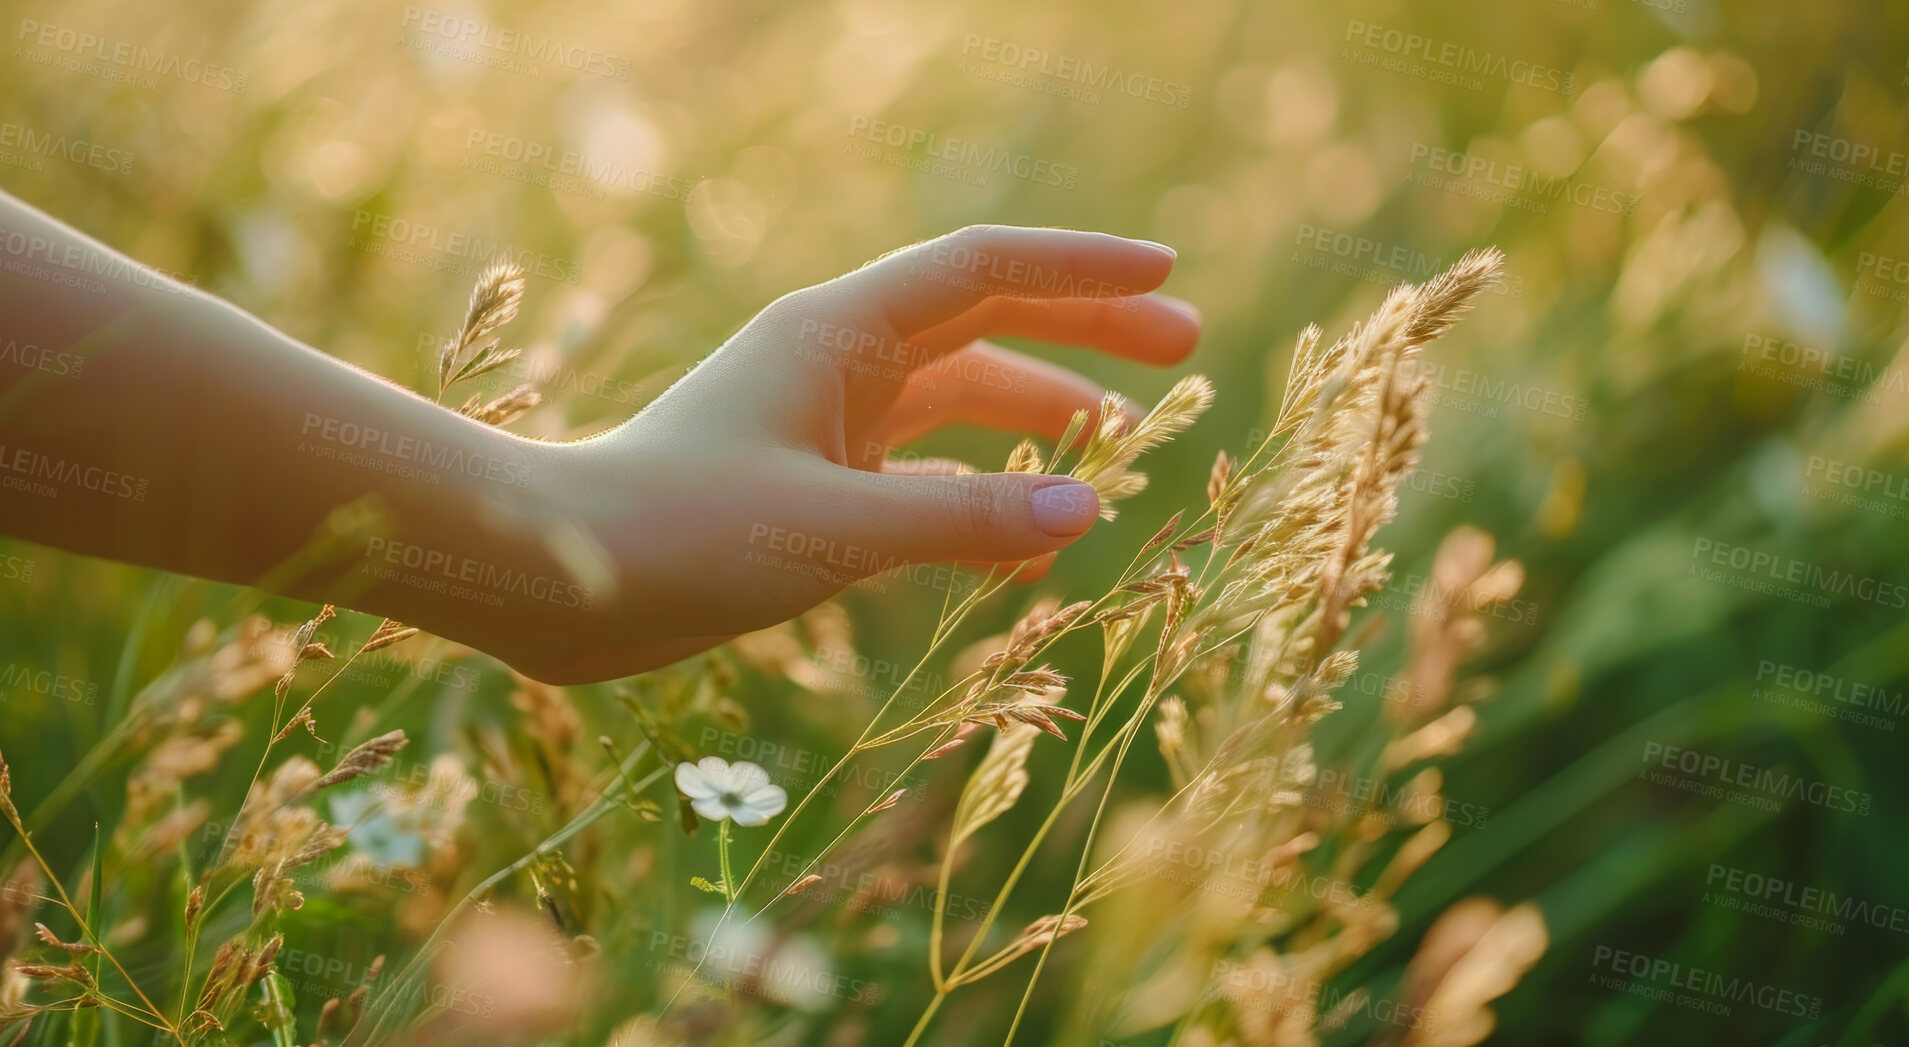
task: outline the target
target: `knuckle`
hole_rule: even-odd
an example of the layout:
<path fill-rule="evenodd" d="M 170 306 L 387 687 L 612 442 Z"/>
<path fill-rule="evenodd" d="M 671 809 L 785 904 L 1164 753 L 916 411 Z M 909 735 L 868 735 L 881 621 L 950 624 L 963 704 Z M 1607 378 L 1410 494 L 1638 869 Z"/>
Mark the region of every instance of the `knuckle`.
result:
<path fill-rule="evenodd" d="M 984 536 L 987 531 L 984 518 L 973 510 L 965 492 L 972 489 L 963 484 L 951 484 L 939 492 L 934 512 L 942 529 L 960 544 L 967 547 Z"/>
<path fill-rule="evenodd" d="M 760 315 L 764 318 L 780 324 L 818 321 L 833 314 L 832 297 L 821 285 L 802 288 L 786 293 L 769 304 Z"/>
<path fill-rule="evenodd" d="M 947 235 L 948 240 L 964 246 L 975 247 L 991 239 L 1002 228 L 998 225 L 986 224 L 969 224 Z"/>
<path fill-rule="evenodd" d="M 992 331 L 1002 326 L 1007 321 L 1006 307 L 1008 300 L 998 296 L 988 296 L 970 310 L 976 324 L 983 330 Z"/>
<path fill-rule="evenodd" d="M 1006 504 L 1011 492 L 1011 481 L 991 476 L 968 476 L 959 478 L 945 487 L 943 511 L 948 515 L 951 524 L 967 538 L 980 538 L 998 527 L 1002 516 L 1001 507 Z"/>

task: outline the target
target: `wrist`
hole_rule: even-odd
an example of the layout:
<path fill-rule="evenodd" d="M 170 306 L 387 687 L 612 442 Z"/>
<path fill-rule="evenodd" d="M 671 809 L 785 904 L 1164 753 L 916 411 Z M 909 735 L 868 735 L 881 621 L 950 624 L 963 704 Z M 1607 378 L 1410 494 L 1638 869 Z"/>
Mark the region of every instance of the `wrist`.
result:
<path fill-rule="evenodd" d="M 447 417 L 421 440 L 383 443 L 379 469 L 395 476 L 362 505 L 368 510 L 343 523 L 355 528 L 341 569 L 325 585 L 327 599 L 383 614 L 483 651 L 522 669 L 553 641 L 583 632 L 597 613 L 603 581 L 592 577 L 575 534 L 588 483 L 571 446 L 526 440 L 458 417 Z"/>

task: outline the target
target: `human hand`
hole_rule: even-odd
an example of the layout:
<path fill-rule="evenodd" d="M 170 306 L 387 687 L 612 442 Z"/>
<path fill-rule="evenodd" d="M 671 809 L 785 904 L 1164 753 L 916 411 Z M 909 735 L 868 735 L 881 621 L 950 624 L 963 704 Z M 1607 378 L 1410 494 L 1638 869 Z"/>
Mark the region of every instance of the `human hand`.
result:
<path fill-rule="evenodd" d="M 24 382 L 17 372 L 0 373 L 0 444 L 47 462 L 80 463 L 72 482 L 0 489 L 0 531 L 48 545 L 374 612 L 478 648 L 553 684 L 608 679 L 655 667 L 800 614 L 853 582 L 904 565 L 953 561 L 1012 565 L 1024 581 L 1092 525 L 1099 502 L 1088 484 L 1037 473 L 957 474 L 957 462 L 892 463 L 888 451 L 953 422 L 1061 438 L 1074 412 L 1099 410 L 1103 390 L 1083 376 L 985 342 L 997 334 L 1077 344 L 1160 365 L 1183 360 L 1199 336 L 1195 310 L 1154 292 L 1174 264 L 1169 248 L 1099 233 L 977 226 L 896 252 L 841 278 L 782 297 L 629 422 L 594 438 L 565 444 L 527 440 L 443 407 L 303 344 L 228 304 L 151 271 L 1 192 L 0 227 L 30 238 L 43 258 L 86 257 L 130 275 L 86 288 L 38 279 L 32 266 L 0 274 L 4 335 L 43 352 L 84 357 L 86 382 Z M 110 471 L 115 484 L 83 482 Z"/>
<path fill-rule="evenodd" d="M 974 226 L 891 254 L 856 271 L 780 298 L 626 425 L 563 449 L 560 517 L 600 546 L 613 583 L 585 614 L 549 614 L 482 645 L 531 675 L 557 683 L 604 679 L 643 671 L 796 616 L 856 581 L 900 565 L 939 562 L 1019 565 L 1024 580 L 1044 571 L 1053 554 L 1085 533 L 1098 515 L 1098 498 L 1087 483 L 1038 473 L 969 473 L 948 461 L 893 462 L 889 451 L 948 424 L 971 424 L 1061 439 L 1074 411 L 1097 412 L 1104 390 L 1081 374 L 992 344 L 990 334 L 1074 344 L 1153 364 L 1176 364 L 1193 351 L 1201 322 L 1191 305 L 1154 292 L 1174 265 L 1170 248 L 1105 234 L 1037 228 Z"/>

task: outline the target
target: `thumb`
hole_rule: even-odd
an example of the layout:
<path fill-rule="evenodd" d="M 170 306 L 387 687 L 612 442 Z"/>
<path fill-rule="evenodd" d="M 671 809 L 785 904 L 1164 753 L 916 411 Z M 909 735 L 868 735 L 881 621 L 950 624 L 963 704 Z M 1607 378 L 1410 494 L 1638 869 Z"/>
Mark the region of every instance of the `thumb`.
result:
<path fill-rule="evenodd" d="M 1020 472 L 953 475 L 887 475 L 842 468 L 842 488 L 830 504 L 832 531 L 877 556 L 909 562 L 1020 562 L 1058 550 L 1084 535 L 1098 517 L 1099 498 L 1091 485 L 1068 477 Z"/>

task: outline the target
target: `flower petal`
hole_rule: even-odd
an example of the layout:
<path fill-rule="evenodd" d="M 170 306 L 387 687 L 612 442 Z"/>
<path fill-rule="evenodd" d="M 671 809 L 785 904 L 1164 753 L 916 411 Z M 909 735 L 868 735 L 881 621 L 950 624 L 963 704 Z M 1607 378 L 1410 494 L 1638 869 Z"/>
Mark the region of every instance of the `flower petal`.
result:
<path fill-rule="evenodd" d="M 733 788 L 731 765 L 721 757 L 713 756 L 705 756 L 698 761 L 697 766 L 713 787 L 720 791 Z"/>
<path fill-rule="evenodd" d="M 747 805 L 736 808 L 733 812 L 734 821 L 738 826 L 749 827 L 761 826 L 767 822 L 774 812 L 764 813 Z"/>
<path fill-rule="evenodd" d="M 730 766 L 730 787 L 734 791 L 745 795 L 753 787 L 770 783 L 772 779 L 765 769 L 752 762 L 740 761 Z"/>
<path fill-rule="evenodd" d="M 692 807 L 699 816 L 707 820 L 720 821 L 727 819 L 732 814 L 731 809 L 717 797 L 713 795 L 706 798 L 692 799 Z"/>
<path fill-rule="evenodd" d="M 755 788 L 741 795 L 742 806 L 762 815 L 764 820 L 781 813 L 787 803 L 786 791 L 774 785 L 766 785 Z"/>
<path fill-rule="evenodd" d="M 674 778 L 677 789 L 693 801 L 714 798 L 721 790 L 710 782 L 698 766 L 687 762 L 676 765 Z"/>

